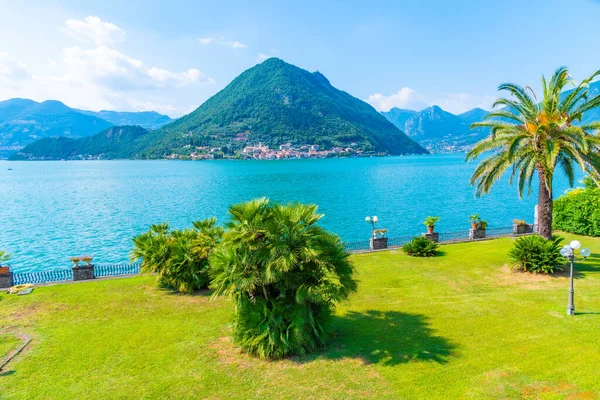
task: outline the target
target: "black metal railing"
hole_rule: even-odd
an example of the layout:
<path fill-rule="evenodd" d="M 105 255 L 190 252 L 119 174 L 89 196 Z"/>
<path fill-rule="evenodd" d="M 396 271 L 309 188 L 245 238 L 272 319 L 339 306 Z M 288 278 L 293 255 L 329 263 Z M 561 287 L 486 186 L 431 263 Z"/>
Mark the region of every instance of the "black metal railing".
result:
<path fill-rule="evenodd" d="M 487 228 L 485 230 L 485 238 L 494 238 L 512 236 L 517 236 L 523 234 L 530 234 L 537 231 L 537 227 L 533 225 L 527 225 L 522 233 L 517 231 L 515 226 Z M 439 238 L 439 243 L 450 243 L 477 240 L 481 240 L 480 238 L 472 239 L 469 230 L 461 230 L 463 231 L 443 232 L 438 232 Z M 371 250 L 369 239 L 360 241 L 349 242 L 345 243 L 345 249 L 350 252 L 359 252 Z M 399 237 L 392 237 L 388 238 L 388 248 L 400 247 L 406 243 L 412 240 L 414 236 L 403 236 Z"/>

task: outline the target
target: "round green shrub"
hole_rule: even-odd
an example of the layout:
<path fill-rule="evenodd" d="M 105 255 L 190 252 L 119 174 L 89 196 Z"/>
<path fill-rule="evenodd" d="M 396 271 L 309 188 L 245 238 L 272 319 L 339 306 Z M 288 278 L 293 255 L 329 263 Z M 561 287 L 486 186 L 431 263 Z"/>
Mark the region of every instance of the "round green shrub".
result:
<path fill-rule="evenodd" d="M 402 247 L 402 250 L 408 255 L 418 257 L 429 257 L 436 256 L 437 252 L 438 244 L 431 241 L 423 237 L 418 236 L 413 238 L 410 242 L 405 243 Z"/>
<path fill-rule="evenodd" d="M 211 273 L 214 295 L 228 295 L 234 301 L 233 339 L 244 351 L 262 358 L 277 359 L 293 355 L 303 355 L 325 345 L 331 334 L 332 311 L 335 304 L 347 298 L 358 286 L 353 278 L 354 268 L 340 238 L 317 225 L 322 215 L 316 214 L 317 207 L 313 205 L 295 204 L 282 205 L 269 203 L 268 199 L 260 199 L 232 206 L 229 211 L 232 218 L 221 244 L 211 258 Z"/>
<path fill-rule="evenodd" d="M 553 236 L 551 240 L 547 240 L 538 235 L 531 235 L 517 238 L 513 247 L 508 254 L 511 268 L 533 273 L 543 273 L 550 274 L 562 269 L 565 262 L 564 257 L 560 254 L 562 237 L 557 236 Z"/>

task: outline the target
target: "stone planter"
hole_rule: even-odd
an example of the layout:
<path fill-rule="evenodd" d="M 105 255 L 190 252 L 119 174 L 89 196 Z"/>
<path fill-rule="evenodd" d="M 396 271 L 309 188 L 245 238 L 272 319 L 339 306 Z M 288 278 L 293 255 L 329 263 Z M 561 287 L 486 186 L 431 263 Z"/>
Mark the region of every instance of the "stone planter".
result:
<path fill-rule="evenodd" d="M 486 237 L 486 230 L 484 229 L 477 229 L 471 228 L 469 231 L 469 239 L 473 240 L 476 239 L 482 239 Z"/>
<path fill-rule="evenodd" d="M 513 234 L 517 235 L 519 234 L 523 234 L 527 233 L 528 227 L 528 225 L 515 225 L 517 224 L 513 225 Z"/>
<path fill-rule="evenodd" d="M 373 250 L 386 249 L 388 246 L 388 238 L 383 237 L 381 238 L 371 238 L 370 241 L 370 248 Z"/>
<path fill-rule="evenodd" d="M 94 269 L 94 265 L 85 265 L 83 266 L 76 266 L 72 267 L 73 275 L 73 281 L 77 281 L 95 279 Z"/>
<path fill-rule="evenodd" d="M 435 232 L 430 232 L 432 233 L 422 233 L 422 236 L 430 241 L 435 243 L 439 242 L 439 233 Z"/>
<path fill-rule="evenodd" d="M 13 286 L 14 286 L 13 273 L 9 271 L 5 273 L 0 273 L 0 288 L 2 289 L 9 288 Z"/>

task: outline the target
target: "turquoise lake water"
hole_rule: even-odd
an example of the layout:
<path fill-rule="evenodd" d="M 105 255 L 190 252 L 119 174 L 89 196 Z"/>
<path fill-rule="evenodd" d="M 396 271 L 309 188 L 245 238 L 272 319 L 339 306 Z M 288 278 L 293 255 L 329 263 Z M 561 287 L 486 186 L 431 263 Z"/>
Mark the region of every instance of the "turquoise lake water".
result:
<path fill-rule="evenodd" d="M 233 203 L 263 196 L 280 201 L 295 201 L 316 203 L 325 215 L 321 223 L 347 241 L 369 239 L 370 227 L 364 220 L 367 215 L 378 215 L 380 228 L 388 228 L 390 237 L 420 234 L 424 229 L 422 222 L 427 215 L 438 215 L 442 218 L 435 228 L 439 231 L 467 230 L 469 226 L 468 216 L 477 212 L 493 227 L 510 226 L 513 219 L 524 219 L 532 223 L 536 194 L 519 201 L 515 187 L 509 186 L 507 179 L 497 183 L 490 195 L 476 199 L 468 182 L 475 163 L 465 164 L 463 154 L 400 157 L 270 161 L 134 161 L 0 162 L 0 248 L 13 254 L 10 264 L 16 272 L 70 267 L 69 256 L 91 253 L 96 263 L 127 262 L 133 236 L 146 230 L 150 224 L 168 221 L 174 227 L 190 226 L 193 220 L 216 216 L 222 223 L 227 217 L 227 207 Z M 555 196 L 567 189 L 565 178 L 558 176 L 555 185 Z"/>

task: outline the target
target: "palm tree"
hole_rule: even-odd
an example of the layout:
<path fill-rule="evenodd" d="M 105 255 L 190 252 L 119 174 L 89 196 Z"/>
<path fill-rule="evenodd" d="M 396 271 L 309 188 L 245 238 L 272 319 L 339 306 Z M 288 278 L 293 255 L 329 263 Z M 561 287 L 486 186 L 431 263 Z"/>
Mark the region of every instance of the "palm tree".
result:
<path fill-rule="evenodd" d="M 216 218 L 213 218 L 194 222 L 194 229 L 171 230 L 167 223 L 151 226 L 148 231 L 133 238 L 134 247 L 131 253 L 132 261 L 142 259 L 141 272 L 155 274 L 160 286 L 176 290 L 180 292 L 187 293 L 208 287 L 209 281 L 208 271 L 209 265 L 208 259 L 218 244 L 223 233 L 223 228 L 216 226 Z"/>
<path fill-rule="evenodd" d="M 471 124 L 471 128 L 484 127 L 491 128 L 490 136 L 476 144 L 467 156 L 467 160 L 473 160 L 485 152 L 494 151 L 492 155 L 481 161 L 472 175 L 470 183 L 477 185 L 477 196 L 489 193 L 494 183 L 499 180 L 506 170 L 511 169 L 510 183 L 516 178 L 520 198 L 526 188 L 531 192 L 532 181 L 536 172 L 539 179 L 538 212 L 539 235 L 550 240 L 552 236 L 553 177 L 557 166 L 564 172 L 573 187 L 575 179 L 575 167 L 578 166 L 598 183 L 600 167 L 600 140 L 596 132 L 600 127 L 600 122 L 581 123 L 585 114 L 600 105 L 600 95 L 590 96 L 589 84 L 600 72 L 596 72 L 575 86 L 566 67 L 561 67 L 556 70 L 549 82 L 542 77 L 543 98 L 539 102 L 531 87 L 524 88 L 511 83 L 505 83 L 499 86 L 499 90 L 509 92 L 510 98 L 498 98 L 493 105 L 504 107 L 488 114 L 483 122 Z M 562 91 L 570 83 L 576 87 L 570 92 L 566 93 Z"/>
<path fill-rule="evenodd" d="M 275 359 L 294 354 L 305 354 L 325 344 L 331 331 L 332 310 L 335 303 L 347 298 L 350 293 L 356 290 L 356 283 L 352 277 L 354 269 L 340 239 L 317 225 L 322 215 L 316 214 L 316 205 L 292 204 L 282 205 L 269 203 L 268 199 L 262 198 L 230 207 L 231 221 L 219 247 L 210 259 L 212 283 L 215 296 L 224 294 L 232 298 L 236 306 L 233 327 L 234 340 L 245 351 L 263 358 Z"/>

